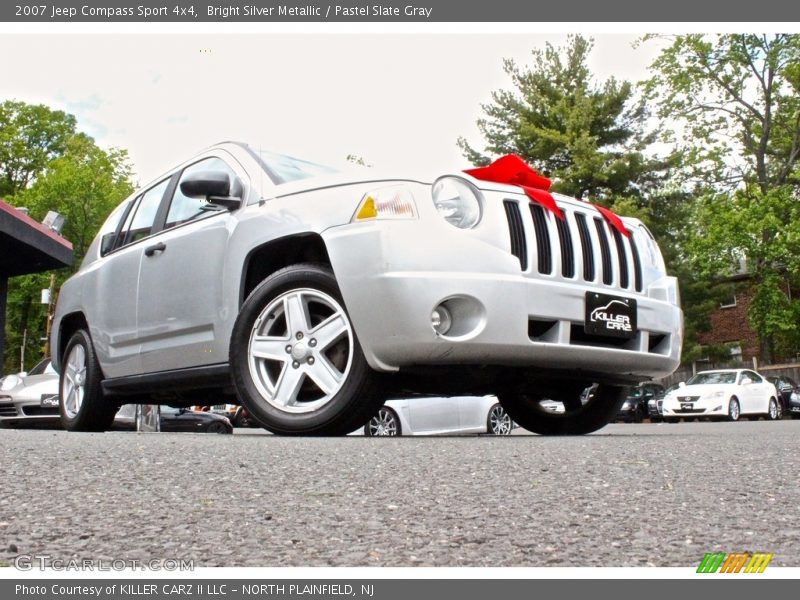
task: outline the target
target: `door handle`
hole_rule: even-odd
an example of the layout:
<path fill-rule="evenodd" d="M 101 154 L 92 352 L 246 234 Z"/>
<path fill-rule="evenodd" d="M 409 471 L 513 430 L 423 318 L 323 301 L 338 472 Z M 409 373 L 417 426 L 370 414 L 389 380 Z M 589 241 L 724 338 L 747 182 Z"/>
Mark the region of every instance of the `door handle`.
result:
<path fill-rule="evenodd" d="M 162 252 L 166 249 L 166 245 L 162 242 L 148 247 L 147 247 L 144 252 L 146 256 L 150 257 L 154 255 L 154 254 L 158 252 Z"/>

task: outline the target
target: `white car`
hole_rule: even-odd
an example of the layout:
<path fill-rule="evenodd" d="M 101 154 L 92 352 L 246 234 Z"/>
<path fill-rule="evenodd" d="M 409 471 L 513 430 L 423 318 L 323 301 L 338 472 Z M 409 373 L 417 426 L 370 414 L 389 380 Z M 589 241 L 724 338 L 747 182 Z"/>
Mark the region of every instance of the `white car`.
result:
<path fill-rule="evenodd" d="M 499 403 L 496 397 L 490 396 L 478 397 L 472 396 L 438 397 L 389 400 L 381 407 L 376 415 L 363 428 L 364 435 L 371 436 L 428 435 L 463 433 L 487 433 L 495 435 L 509 435 L 515 426 L 512 420 Z"/>
<path fill-rule="evenodd" d="M 722 370 L 704 371 L 696 374 L 686 382 L 668 393 L 663 400 L 663 419 L 668 422 L 674 422 L 681 418 L 716 417 L 736 421 L 742 415 L 765 415 L 771 420 L 780 419 L 781 411 L 775 386 L 754 371 L 743 369 Z"/>

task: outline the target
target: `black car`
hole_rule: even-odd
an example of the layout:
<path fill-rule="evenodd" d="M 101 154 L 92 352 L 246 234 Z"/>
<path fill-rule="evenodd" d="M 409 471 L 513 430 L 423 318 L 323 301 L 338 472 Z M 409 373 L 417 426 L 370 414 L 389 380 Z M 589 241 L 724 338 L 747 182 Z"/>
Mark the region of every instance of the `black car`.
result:
<path fill-rule="evenodd" d="M 783 414 L 791 414 L 792 418 L 800 418 L 800 387 L 796 381 L 791 377 L 780 375 L 782 376 L 770 376 L 765 378 L 776 387 L 782 406 L 782 410 Z"/>
<path fill-rule="evenodd" d="M 160 432 L 196 432 L 230 434 L 234 431 L 229 418 L 213 413 L 192 411 L 185 408 L 178 408 L 162 405 L 160 409 Z M 136 418 L 121 411 L 115 419 L 113 428 L 119 430 L 136 430 Z"/>
<path fill-rule="evenodd" d="M 655 383 L 644 383 L 631 390 L 628 396 L 620 408 L 616 420 L 620 421 L 640 423 L 645 417 L 650 416 L 648 405 L 649 401 L 663 395 L 665 390 L 662 385 Z"/>

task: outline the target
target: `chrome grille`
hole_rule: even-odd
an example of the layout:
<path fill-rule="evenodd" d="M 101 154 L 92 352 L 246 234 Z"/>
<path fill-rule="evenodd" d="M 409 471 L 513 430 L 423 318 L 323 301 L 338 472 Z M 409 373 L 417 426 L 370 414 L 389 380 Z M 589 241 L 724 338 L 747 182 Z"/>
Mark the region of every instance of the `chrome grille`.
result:
<path fill-rule="evenodd" d="M 569 280 L 580 280 L 621 290 L 643 292 L 642 265 L 633 230 L 628 229 L 629 236 L 625 236 L 611 226 L 588 205 L 585 211 L 571 206 L 559 206 L 564 215 L 564 219 L 560 219 L 539 205 L 525 200 L 507 199 L 503 201 L 508 226 L 511 253 L 519 259 L 521 271 L 557 276 Z M 526 222 L 525 212 L 530 212 L 530 219 Z M 523 203 L 528 204 L 528 209 L 524 210 Z"/>
<path fill-rule="evenodd" d="M 17 410 L 15 405 L 11 402 L 0 402 L 0 417 L 12 417 L 17 416 Z"/>

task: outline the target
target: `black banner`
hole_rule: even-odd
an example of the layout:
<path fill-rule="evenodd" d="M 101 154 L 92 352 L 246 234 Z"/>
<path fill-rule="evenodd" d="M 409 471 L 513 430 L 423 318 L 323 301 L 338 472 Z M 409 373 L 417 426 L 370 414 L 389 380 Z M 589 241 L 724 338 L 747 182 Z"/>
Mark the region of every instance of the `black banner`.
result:
<path fill-rule="evenodd" d="M 294 3 L 277 0 L 223 0 L 216 2 L 185 0 L 134 0 L 127 2 L 104 0 L 59 0 L 54 3 L 30 1 L 20 1 L 0 4 L 0 21 L 11 22 L 263 22 L 642 22 L 785 22 L 800 21 L 800 3 L 781 0 L 763 0 L 756 6 L 742 0 L 674 0 L 670 2 L 643 2 L 639 0 L 572 0 L 568 2 L 497 0 L 486 2 L 475 0 L 414 0 L 377 2 L 361 0 L 347 0 L 337 3 L 324 0 L 300 0 Z"/>

